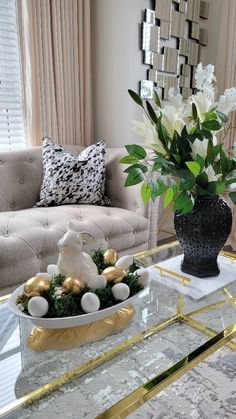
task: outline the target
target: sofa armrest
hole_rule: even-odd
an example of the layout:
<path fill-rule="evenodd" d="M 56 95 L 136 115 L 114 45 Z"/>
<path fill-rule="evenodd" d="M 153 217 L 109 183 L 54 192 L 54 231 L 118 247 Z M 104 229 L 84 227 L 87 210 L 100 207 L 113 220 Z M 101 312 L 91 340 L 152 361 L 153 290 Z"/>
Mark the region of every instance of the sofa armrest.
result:
<path fill-rule="evenodd" d="M 140 184 L 128 188 L 124 188 L 124 184 L 126 176 L 123 171 L 126 166 L 117 162 L 126 154 L 124 149 L 108 149 L 108 157 L 106 167 L 106 194 L 109 198 L 111 200 L 112 206 L 126 209 L 134 212 L 147 218 L 150 222 L 149 244 L 149 248 L 156 246 L 157 242 L 158 216 L 159 198 L 154 203 L 150 200 L 148 204 L 143 203 L 140 192 Z"/>

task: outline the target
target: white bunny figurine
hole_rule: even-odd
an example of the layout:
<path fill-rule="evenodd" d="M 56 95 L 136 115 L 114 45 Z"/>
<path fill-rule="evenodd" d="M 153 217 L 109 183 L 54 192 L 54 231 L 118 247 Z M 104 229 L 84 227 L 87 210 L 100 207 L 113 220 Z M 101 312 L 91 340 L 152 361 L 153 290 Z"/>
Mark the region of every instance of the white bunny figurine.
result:
<path fill-rule="evenodd" d="M 83 246 L 83 242 L 87 243 L 91 243 L 94 239 L 89 233 L 81 232 L 77 232 L 73 230 L 73 225 L 70 221 L 68 224 L 67 231 L 58 243 L 59 251 L 59 256 L 58 260 L 57 265 L 59 272 L 67 277 L 80 278 L 86 285 L 90 279 L 98 274 L 98 270 L 90 255 L 82 251 Z"/>

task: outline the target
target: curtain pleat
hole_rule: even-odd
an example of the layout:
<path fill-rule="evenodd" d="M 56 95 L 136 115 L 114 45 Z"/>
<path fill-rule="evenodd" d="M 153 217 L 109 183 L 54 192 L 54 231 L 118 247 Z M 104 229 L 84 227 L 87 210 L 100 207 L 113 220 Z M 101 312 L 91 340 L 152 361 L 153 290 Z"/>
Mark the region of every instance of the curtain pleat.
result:
<path fill-rule="evenodd" d="M 71 144 L 88 145 L 92 143 L 91 89 L 90 4 L 90 0 L 18 0 L 18 15 L 22 73 L 27 137 L 28 145 L 34 146 L 41 145 L 42 136 L 49 136 L 59 143 L 64 144 Z"/>
<path fill-rule="evenodd" d="M 221 21 L 220 26 L 219 38 L 217 55 L 216 66 L 216 71 L 218 95 L 223 94 L 224 90 L 231 87 L 236 86 L 236 24 L 235 26 L 236 18 L 236 0 L 224 0 L 222 7 Z M 228 132 L 224 139 L 225 149 L 229 150 L 236 140 L 236 112 L 231 113 L 231 125 L 232 127 Z M 233 209 L 233 224 L 231 234 L 228 243 L 231 244 L 234 249 L 236 249 L 236 209 L 234 205 Z"/>

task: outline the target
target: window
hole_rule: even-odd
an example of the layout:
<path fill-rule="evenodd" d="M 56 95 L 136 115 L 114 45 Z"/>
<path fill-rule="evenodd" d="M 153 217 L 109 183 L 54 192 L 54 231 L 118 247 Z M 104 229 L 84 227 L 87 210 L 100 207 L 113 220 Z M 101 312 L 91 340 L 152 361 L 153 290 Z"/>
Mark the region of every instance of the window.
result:
<path fill-rule="evenodd" d="M 25 137 L 23 111 L 21 85 L 20 68 L 19 51 L 18 36 L 16 14 L 16 0 L 0 0 L 0 150 L 3 151 L 19 149 L 24 148 L 25 144 Z"/>

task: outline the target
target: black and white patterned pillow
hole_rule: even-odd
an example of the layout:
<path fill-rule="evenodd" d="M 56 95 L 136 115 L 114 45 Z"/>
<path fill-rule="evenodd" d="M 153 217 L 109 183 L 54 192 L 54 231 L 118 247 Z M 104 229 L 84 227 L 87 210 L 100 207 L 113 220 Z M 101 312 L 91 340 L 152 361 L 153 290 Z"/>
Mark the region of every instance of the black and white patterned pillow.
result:
<path fill-rule="evenodd" d="M 81 152 L 78 157 L 74 157 L 66 150 L 62 146 L 57 144 L 49 138 L 44 137 L 42 150 L 43 166 L 43 180 L 40 192 L 40 199 L 36 204 L 37 207 L 46 206 L 51 206 L 65 204 L 88 204 L 109 205 L 109 200 L 104 196 L 105 188 L 105 165 L 106 145 L 104 141 L 101 141 L 88 147 Z"/>

